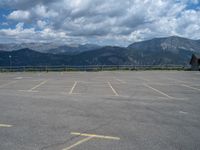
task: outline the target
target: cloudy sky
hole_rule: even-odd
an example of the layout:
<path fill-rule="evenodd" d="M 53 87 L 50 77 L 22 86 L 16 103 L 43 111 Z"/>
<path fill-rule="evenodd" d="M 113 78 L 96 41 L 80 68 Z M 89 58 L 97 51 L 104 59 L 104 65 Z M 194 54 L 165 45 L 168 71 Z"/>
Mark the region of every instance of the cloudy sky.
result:
<path fill-rule="evenodd" d="M 149 39 L 156 37 L 161 37 L 175 35 L 195 39 L 200 39 L 200 0 L 0 0 L 0 43 L 5 43 L 15 42 L 19 43 L 24 42 L 52 42 L 69 44 L 72 43 L 91 43 L 103 45 L 118 45 L 125 46 L 136 41 L 139 41 Z"/>

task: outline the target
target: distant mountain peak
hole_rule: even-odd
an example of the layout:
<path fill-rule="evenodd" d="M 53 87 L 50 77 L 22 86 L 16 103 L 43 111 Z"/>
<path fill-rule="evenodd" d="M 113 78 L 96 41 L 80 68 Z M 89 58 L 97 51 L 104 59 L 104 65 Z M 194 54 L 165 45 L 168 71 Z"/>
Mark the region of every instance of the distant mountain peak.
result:
<path fill-rule="evenodd" d="M 181 50 L 181 49 L 190 51 L 200 53 L 200 42 L 197 40 L 193 40 L 177 36 L 169 36 L 171 37 L 156 38 L 149 40 L 138 42 L 132 44 L 128 46 L 128 48 L 133 50 L 150 51 L 165 51 L 174 52 L 176 53 Z"/>

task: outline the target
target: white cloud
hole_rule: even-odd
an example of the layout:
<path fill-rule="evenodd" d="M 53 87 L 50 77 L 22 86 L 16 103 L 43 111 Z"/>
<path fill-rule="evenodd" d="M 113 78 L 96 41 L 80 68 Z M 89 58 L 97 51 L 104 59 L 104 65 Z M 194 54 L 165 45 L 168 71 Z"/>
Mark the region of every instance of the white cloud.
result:
<path fill-rule="evenodd" d="M 24 23 L 18 23 L 16 26 L 16 30 L 19 31 L 23 31 L 24 25 Z"/>
<path fill-rule="evenodd" d="M 37 21 L 37 26 L 41 29 L 46 28 L 44 27 L 48 24 L 44 21 L 40 20 Z"/>
<path fill-rule="evenodd" d="M 11 40 L 13 42 L 21 43 L 32 42 L 50 42 L 59 43 L 63 43 L 65 42 L 67 44 L 73 43 L 84 42 L 84 40 L 85 39 L 76 37 L 77 38 L 67 36 L 65 32 L 60 31 L 55 31 L 49 28 L 46 28 L 40 31 L 35 30 L 35 28 L 24 28 L 24 23 L 18 23 L 14 29 L 8 28 L 10 29 L 1 29 L 0 32 L 0 40 L 3 42 L 7 42 Z"/>
<path fill-rule="evenodd" d="M 51 0 L 15 0 L 10 4 L 11 0 L 3 0 L 2 6 L 7 6 L 16 10 L 9 14 L 7 18 L 19 21 L 19 22 L 30 23 L 35 27 L 39 28 L 43 31 L 34 31 L 33 36 L 26 37 L 36 41 L 37 39 L 46 40 L 46 41 L 51 40 L 52 36 L 57 41 L 61 40 L 69 42 L 73 40 L 82 39 L 79 41 L 90 42 L 88 43 L 101 40 L 106 44 L 112 43 L 121 44 L 128 44 L 135 41 L 147 39 L 155 37 L 177 35 L 196 39 L 200 38 L 199 32 L 200 24 L 200 9 L 192 9 L 199 4 L 199 0 L 142 0 L 87 0 L 61 0 L 57 1 Z M 31 28 L 25 29 L 20 32 L 21 35 L 26 30 L 32 29 Z M 192 2 L 193 7 L 189 7 Z"/>
<path fill-rule="evenodd" d="M 34 28 L 24 29 L 24 23 L 18 23 L 15 28 L 16 29 L 10 29 L 12 28 L 6 29 L 1 29 L 0 32 L 0 36 L 2 33 L 5 37 L 6 39 L 6 36 L 11 36 L 18 37 L 20 38 L 25 37 L 29 38 L 30 36 L 31 35 L 35 33 L 35 29 Z"/>
<path fill-rule="evenodd" d="M 35 13 L 35 15 L 40 17 L 45 18 L 57 17 L 59 14 L 53 10 L 47 10 L 47 8 L 43 5 L 38 5 L 31 10 L 34 15 Z"/>
<path fill-rule="evenodd" d="M 29 11 L 17 10 L 15 11 L 13 11 L 13 12 L 9 14 L 7 18 L 10 19 L 21 21 L 29 20 L 30 18 L 30 12 Z"/>

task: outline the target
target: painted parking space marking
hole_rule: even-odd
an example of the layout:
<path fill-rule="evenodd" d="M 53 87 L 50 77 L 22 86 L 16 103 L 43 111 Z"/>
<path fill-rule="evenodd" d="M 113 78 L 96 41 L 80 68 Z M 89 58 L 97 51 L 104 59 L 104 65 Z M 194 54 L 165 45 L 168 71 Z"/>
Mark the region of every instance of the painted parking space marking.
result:
<path fill-rule="evenodd" d="M 180 85 L 194 90 L 200 91 L 200 89 L 190 86 L 183 84 Z"/>
<path fill-rule="evenodd" d="M 61 150 L 70 150 L 75 147 L 88 141 L 95 138 L 97 139 L 101 139 L 114 140 L 120 140 L 120 138 L 119 137 L 107 136 L 102 135 L 90 134 L 85 133 L 71 132 L 71 136 L 72 135 L 80 136 L 87 137 L 83 139 L 78 141 L 78 142 L 75 143 L 71 145 L 70 146 L 63 149 Z"/>
<path fill-rule="evenodd" d="M 120 138 L 118 137 L 109 136 L 99 135 L 93 134 L 81 133 L 75 132 L 71 132 L 72 135 L 83 136 L 87 137 L 91 137 L 105 139 L 116 140 L 120 140 Z"/>
<path fill-rule="evenodd" d="M 0 127 L 8 128 L 13 126 L 12 125 L 4 124 L 0 124 Z"/>
<path fill-rule="evenodd" d="M 95 137 L 88 137 L 86 138 L 85 138 L 81 140 L 70 146 L 63 149 L 61 150 L 69 150 L 83 143 L 88 141 L 93 138 Z"/>
<path fill-rule="evenodd" d="M 179 111 L 180 114 L 188 114 L 188 112 L 183 111 Z"/>
<path fill-rule="evenodd" d="M 156 92 L 170 99 L 174 99 L 174 97 L 170 96 L 167 94 L 157 89 L 156 89 L 149 85 L 144 83 L 143 85 L 148 88 L 151 89 Z"/>
<path fill-rule="evenodd" d="M 19 90 L 17 91 L 24 92 L 30 92 L 34 93 L 35 91 L 35 93 L 40 91 L 32 90 Z"/>
<path fill-rule="evenodd" d="M 46 81 L 43 81 L 31 88 L 32 89 L 26 90 L 20 90 L 18 91 L 27 92 L 39 92 L 35 90 L 40 87 L 46 83 L 47 83 L 48 80 L 44 80 Z"/>
<path fill-rule="evenodd" d="M 43 85 L 48 81 L 46 80 L 42 82 L 35 86 L 30 89 L 30 91 L 32 91 L 38 88 Z"/>
<path fill-rule="evenodd" d="M 113 87 L 111 83 L 109 82 L 107 82 L 109 86 L 115 95 L 115 96 L 119 96 L 119 95 Z"/>
<path fill-rule="evenodd" d="M 114 79 L 123 84 L 127 83 L 123 80 L 119 79 L 116 77 L 114 77 Z"/>
<path fill-rule="evenodd" d="M 17 77 L 13 79 L 19 80 L 23 79 L 23 77 Z"/>
<path fill-rule="evenodd" d="M 73 92 L 75 88 L 78 83 L 79 82 L 75 81 L 70 91 L 69 92 L 70 95 L 74 93 Z"/>

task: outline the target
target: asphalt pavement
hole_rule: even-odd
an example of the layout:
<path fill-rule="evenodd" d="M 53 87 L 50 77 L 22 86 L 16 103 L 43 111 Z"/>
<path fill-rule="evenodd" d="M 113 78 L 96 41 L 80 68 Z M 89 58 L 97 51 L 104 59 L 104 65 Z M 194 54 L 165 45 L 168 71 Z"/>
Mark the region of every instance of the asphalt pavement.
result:
<path fill-rule="evenodd" d="M 180 71 L 114 71 L 108 72 L 30 72 L 8 73 L 0 73 L 0 150 L 148 150 L 200 150 L 200 72 Z"/>

